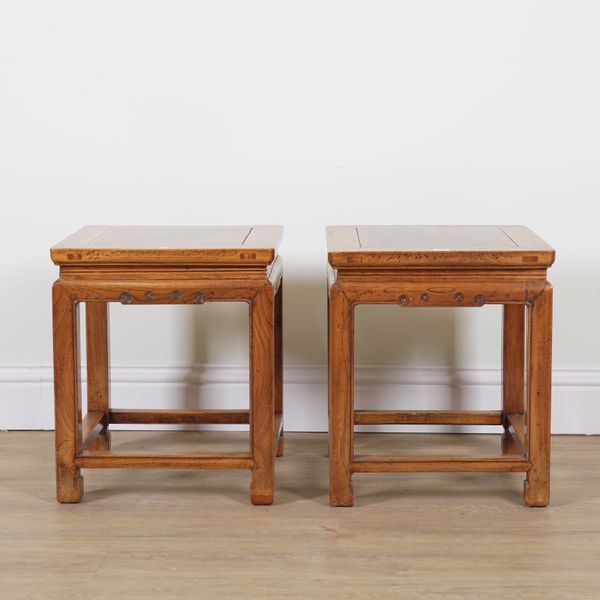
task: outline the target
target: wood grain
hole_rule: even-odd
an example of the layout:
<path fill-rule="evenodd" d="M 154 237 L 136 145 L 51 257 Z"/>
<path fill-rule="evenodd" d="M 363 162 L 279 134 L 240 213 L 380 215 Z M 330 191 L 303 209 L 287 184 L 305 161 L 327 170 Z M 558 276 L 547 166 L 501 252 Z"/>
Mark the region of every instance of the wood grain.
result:
<path fill-rule="evenodd" d="M 351 474 L 355 472 L 466 471 L 526 471 L 525 500 L 529 506 L 545 506 L 549 499 L 549 454 L 551 351 L 551 288 L 547 281 L 547 269 L 554 261 L 555 251 L 528 228 L 516 226 L 388 226 L 328 227 L 329 359 L 330 502 L 334 506 L 352 505 Z M 353 308 L 360 304 L 395 304 L 402 310 L 414 307 L 480 307 L 490 304 L 503 304 L 503 411 L 354 411 L 353 396 Z M 439 456 L 408 457 L 396 456 L 354 457 L 354 424 L 361 425 L 390 424 L 410 424 L 503 425 L 505 431 L 501 444 L 502 455 L 489 457 Z M 525 307 L 529 307 L 528 360 L 525 365 Z M 527 404 L 525 400 L 526 366 L 528 374 Z"/>
<path fill-rule="evenodd" d="M 274 465 L 275 451 L 274 447 L 275 385 L 274 367 L 275 363 L 274 300 L 273 289 L 270 283 L 261 288 L 252 301 L 250 307 L 250 435 L 251 454 L 253 461 L 250 491 L 252 504 L 267 505 L 272 504 L 274 495 Z"/>
<path fill-rule="evenodd" d="M 420 424 L 475 425 L 499 425 L 503 423 L 502 411 L 423 411 L 364 410 L 354 410 L 354 424 L 358 425 L 393 424 L 408 424 L 415 425 Z"/>
<path fill-rule="evenodd" d="M 279 284 L 275 296 L 274 321 L 275 330 L 274 333 L 275 337 L 274 391 L 275 395 L 274 404 L 276 417 L 278 417 L 280 426 L 276 428 L 276 437 L 277 443 L 276 456 L 279 457 L 283 456 L 284 450 L 283 406 L 283 281 L 279 277 Z"/>
<path fill-rule="evenodd" d="M 346 280 L 343 273 L 338 270 L 337 282 L 356 304 L 400 304 L 403 308 L 420 307 L 450 307 L 454 308 L 479 307 L 489 304 L 523 304 L 533 302 L 546 286 L 546 281 L 496 281 L 481 273 L 480 280 L 449 283 L 442 278 L 413 281 L 406 275 L 397 283 L 391 274 L 386 281 L 370 281 L 366 272 L 366 279 L 359 281 L 352 276 Z"/>
<path fill-rule="evenodd" d="M 253 462 L 249 454 L 243 453 L 218 455 L 212 454 L 187 453 L 169 454 L 160 454 L 149 452 L 90 452 L 86 451 L 81 453 L 74 461 L 79 467 L 94 468 L 192 468 L 215 469 L 247 469 L 253 467 Z"/>
<path fill-rule="evenodd" d="M 137 304 L 150 305 L 200 304 L 211 301 L 241 301 L 250 302 L 259 289 L 265 284 L 265 277 L 258 280 L 238 280 L 225 277 L 186 279 L 148 280 L 141 274 L 130 273 L 128 281 L 99 280 L 95 278 L 95 273 L 91 269 L 88 279 L 73 281 L 63 280 L 63 284 L 68 285 L 70 294 L 85 302 L 112 302 L 133 305 Z M 202 294 L 202 302 L 195 302 L 195 294 Z"/>
<path fill-rule="evenodd" d="M 253 504 L 271 504 L 274 496 L 274 458 L 283 453 L 282 262 L 277 256 L 281 227 L 117 227 L 91 226 L 81 230 L 51 250 L 52 259 L 60 266 L 60 277 L 53 289 L 57 494 L 58 502 L 79 502 L 84 491 L 80 468 L 174 468 L 249 469 L 252 473 L 250 496 Z M 250 350 L 250 410 L 199 409 L 179 410 L 110 409 L 108 302 L 119 302 L 124 305 L 188 304 L 201 305 L 207 302 L 237 302 L 249 304 Z M 250 452 L 235 455 L 186 453 L 182 454 L 111 452 L 110 424 L 250 424 Z M 79 374 L 77 309 L 80 303 L 86 304 L 88 414 L 82 419 Z"/>
<path fill-rule="evenodd" d="M 82 426 L 82 443 L 81 450 L 84 451 L 90 449 L 98 450 L 99 449 L 104 449 L 98 447 L 97 440 L 104 427 L 104 413 L 99 411 L 93 412 L 88 411 L 83 419 Z"/>
<path fill-rule="evenodd" d="M 515 449 L 505 452 L 512 454 L 519 454 L 526 455 L 527 441 L 525 431 L 524 414 L 509 414 L 505 416 L 505 422 L 508 426 L 508 431 L 505 431 L 505 435 L 507 434 L 511 436 L 512 441 L 515 445 Z"/>
<path fill-rule="evenodd" d="M 110 403 L 110 385 L 109 366 L 110 362 L 109 339 L 109 325 L 108 304 L 103 302 L 91 302 L 85 304 L 86 338 L 87 400 L 87 410 L 93 412 L 99 412 L 103 414 L 101 431 L 95 437 L 91 444 L 85 447 L 91 450 L 110 450 L 110 434 L 108 430 Z"/>
<path fill-rule="evenodd" d="M 545 506 L 549 503 L 550 491 L 550 436 L 551 424 L 552 332 L 552 305 L 553 293 L 552 286 L 548 284 L 542 294 L 538 297 L 529 310 L 528 339 L 528 379 L 526 423 L 527 439 L 527 455 L 532 465 L 524 485 L 524 497 L 528 506 Z"/>
<path fill-rule="evenodd" d="M 526 305 L 513 304 L 503 306 L 503 365 L 502 369 L 503 379 L 503 411 L 505 415 L 520 414 L 525 413 L 525 317 Z M 509 422 L 504 421 L 505 433 L 502 442 L 502 451 L 506 454 L 514 454 L 523 451 L 522 438 L 516 440 L 515 435 L 508 432 Z"/>
<path fill-rule="evenodd" d="M 275 260 L 283 229 L 278 226 L 244 226 L 240 227 L 222 226 L 90 226 L 82 229 L 53 247 L 50 253 L 54 263 L 60 265 L 116 265 L 120 264 L 211 265 L 257 265 L 268 266 Z"/>
<path fill-rule="evenodd" d="M 423 457 L 412 456 L 408 457 L 355 455 L 350 469 L 354 472 L 370 473 L 393 472 L 525 472 L 529 470 L 530 466 L 528 461 L 519 457 L 505 456 L 492 457 L 451 455 L 443 456 L 430 455 Z"/>
<path fill-rule="evenodd" d="M 414 225 L 362 226 L 327 227 L 328 262 L 336 268 L 355 267 L 368 268 L 373 267 L 394 268 L 402 266 L 420 268 L 456 267 L 461 268 L 473 267 L 490 269 L 508 267 L 538 266 L 548 268 L 554 262 L 555 254 L 553 249 L 534 233 L 525 227 L 515 226 L 422 226 Z"/>
<path fill-rule="evenodd" d="M 334 284 L 329 289 L 328 335 L 329 359 L 329 440 L 330 472 L 330 502 L 332 506 L 353 506 L 353 497 L 350 466 L 353 454 L 354 371 L 354 307 L 342 289 Z"/>
<path fill-rule="evenodd" d="M 282 415 L 281 413 L 276 413 L 274 417 L 274 440 L 275 450 L 276 456 L 282 456 L 278 452 L 282 439 L 283 426 Z"/>
<path fill-rule="evenodd" d="M 173 409 L 169 410 L 159 409 L 112 409 L 109 414 L 109 423 L 114 424 L 249 424 L 249 411 L 245 409 Z"/>
<path fill-rule="evenodd" d="M 79 344 L 77 323 L 78 307 L 66 288 L 60 282 L 53 285 L 53 338 L 54 360 L 55 416 L 56 462 L 57 501 L 64 503 L 78 503 L 83 495 L 83 479 L 77 466 L 74 461 L 82 446 L 82 420 L 81 395 L 79 375 Z"/>

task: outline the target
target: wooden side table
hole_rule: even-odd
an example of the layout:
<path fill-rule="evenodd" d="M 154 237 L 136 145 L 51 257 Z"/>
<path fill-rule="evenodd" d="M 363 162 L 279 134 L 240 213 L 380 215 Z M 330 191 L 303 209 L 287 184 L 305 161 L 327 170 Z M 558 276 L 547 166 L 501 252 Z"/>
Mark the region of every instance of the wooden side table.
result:
<path fill-rule="evenodd" d="M 253 504 L 272 504 L 274 489 L 274 457 L 283 453 L 282 394 L 282 265 L 277 252 L 282 227 L 168 227 L 90 226 L 82 229 L 51 249 L 51 258 L 60 268 L 60 275 L 53 287 L 53 316 L 57 500 L 66 503 L 78 503 L 84 494 L 80 468 L 182 468 L 251 469 L 250 497 Z M 250 339 L 250 410 L 112 410 L 109 399 L 108 303 L 137 304 L 201 304 L 216 301 L 240 301 L 249 303 Z M 251 447 L 247 453 L 207 455 L 198 453 L 172 454 L 111 452 L 109 425 L 124 423 L 151 424 L 249 423 Z M 83 419 L 79 378 L 78 310 L 81 303 L 85 304 L 87 344 L 87 413 Z"/>
<path fill-rule="evenodd" d="M 353 502 L 351 478 L 354 473 L 453 471 L 509 471 L 526 473 L 524 497 L 528 506 L 545 506 L 549 503 L 552 288 L 545 276 L 554 259 L 554 250 L 527 228 L 515 226 L 344 226 L 327 228 L 329 272 L 329 379 L 330 501 L 333 506 L 351 506 Z M 500 412 L 354 410 L 354 307 L 358 304 L 397 304 L 402 308 L 419 307 L 478 307 L 488 304 L 504 305 L 503 330 L 503 406 Z M 504 425 L 502 455 L 494 457 L 476 456 L 362 456 L 354 454 L 354 428 L 355 424 L 433 424 Z"/>

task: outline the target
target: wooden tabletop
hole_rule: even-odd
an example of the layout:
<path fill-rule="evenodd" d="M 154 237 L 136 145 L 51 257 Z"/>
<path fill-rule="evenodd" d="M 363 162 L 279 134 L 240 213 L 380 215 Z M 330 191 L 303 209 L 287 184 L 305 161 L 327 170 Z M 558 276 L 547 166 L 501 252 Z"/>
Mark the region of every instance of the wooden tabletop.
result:
<path fill-rule="evenodd" d="M 276 258 L 283 227 L 277 226 L 86 226 L 51 248 L 51 257 L 54 263 L 59 265 L 112 264 L 170 264 L 230 266 L 242 265 L 267 266 Z"/>
<path fill-rule="evenodd" d="M 450 267 L 497 267 L 548 268 L 554 261 L 555 252 L 547 243 L 526 227 L 520 226 L 435 226 L 399 225 L 365 226 L 333 226 L 327 228 L 328 260 L 333 267 L 339 268 Z"/>

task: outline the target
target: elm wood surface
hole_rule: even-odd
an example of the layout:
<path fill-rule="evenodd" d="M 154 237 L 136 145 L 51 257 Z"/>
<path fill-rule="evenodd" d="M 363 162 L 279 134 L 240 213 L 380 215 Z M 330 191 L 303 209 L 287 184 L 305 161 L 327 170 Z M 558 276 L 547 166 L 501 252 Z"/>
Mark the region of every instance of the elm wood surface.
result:
<path fill-rule="evenodd" d="M 407 411 L 379 410 L 354 410 L 354 424 L 370 425 L 377 424 L 430 424 L 503 425 L 503 411 L 427 411 L 423 410 Z"/>
<path fill-rule="evenodd" d="M 101 433 L 105 428 L 103 424 L 105 417 L 104 412 L 92 412 L 88 410 L 87 414 L 84 416 L 82 424 L 82 450 L 94 449 L 101 450 L 107 449 L 103 444 L 99 444 L 98 441 Z"/>
<path fill-rule="evenodd" d="M 110 450 L 109 416 L 110 396 L 110 379 L 109 366 L 110 362 L 109 349 L 109 325 L 108 304 L 98 303 L 85 303 L 87 382 L 87 407 L 88 413 L 99 412 L 102 416 L 101 423 L 101 430 L 95 438 L 89 441 L 89 449 L 96 450 Z"/>
<path fill-rule="evenodd" d="M 524 454 L 526 446 L 525 429 L 524 418 L 523 414 L 509 414 L 505 416 L 505 424 L 504 422 L 505 432 L 504 437 L 508 437 L 511 443 L 507 444 L 506 450 L 504 446 L 505 441 L 503 437 L 503 452 L 509 454 Z"/>
<path fill-rule="evenodd" d="M 54 347 L 57 499 L 62 503 L 79 503 L 83 494 L 82 467 L 109 468 L 202 468 L 251 469 L 250 497 L 253 504 L 271 504 L 274 496 L 274 458 L 283 454 L 282 321 L 282 265 L 277 253 L 281 227 L 86 227 L 50 250 L 52 258 L 60 267 L 60 275 L 53 287 L 53 331 Z M 250 410 L 224 410 L 212 409 L 172 411 L 111 409 L 109 395 L 109 334 L 108 303 L 137 304 L 203 304 L 212 301 L 240 301 L 249 304 L 250 352 Z M 110 423 L 248 423 L 250 431 L 250 452 L 246 454 L 201 455 L 195 454 L 116 453 L 111 451 Z M 86 308 L 88 413 L 83 419 L 79 375 L 78 310 L 82 302 Z"/>
<path fill-rule="evenodd" d="M 376 267 L 389 268 L 402 267 L 473 267 L 489 269 L 493 268 L 525 266 L 547 268 L 553 263 L 555 254 L 551 247 L 528 228 L 520 226 L 427 226 L 408 225 L 362 226 L 333 226 L 327 228 L 327 239 L 329 264 L 336 268 L 359 267 Z"/>
<path fill-rule="evenodd" d="M 274 387 L 275 423 L 275 436 L 277 441 L 276 456 L 279 457 L 283 456 L 284 448 L 283 415 L 283 280 L 279 279 L 279 287 L 275 296 L 274 316 L 275 326 L 275 338 L 274 336 L 275 350 Z"/>
<path fill-rule="evenodd" d="M 274 261 L 281 238 L 283 228 L 276 226 L 86 226 L 51 248 L 51 258 L 56 265 L 68 265 L 101 264 L 105 265 L 128 264 L 152 265 L 157 264 L 188 265 L 228 265 L 232 266 L 249 265 L 266 267 Z"/>
<path fill-rule="evenodd" d="M 551 390 L 552 368 L 551 354 L 552 346 L 552 308 L 553 290 L 549 284 L 529 308 L 528 317 L 528 341 L 527 408 L 525 415 L 525 424 L 527 452 L 531 467 L 524 485 L 525 500 L 529 506 L 545 506 L 549 503 L 550 485 L 550 443 L 551 421 Z"/>
<path fill-rule="evenodd" d="M 381 456 L 355 455 L 351 465 L 351 472 L 375 473 L 384 472 L 527 472 L 529 468 L 529 462 L 519 457 L 503 455 L 498 457 L 453 455 L 449 456 L 437 456 L 431 455 L 424 457 L 413 456 L 409 457 Z"/>
<path fill-rule="evenodd" d="M 169 453 L 161 454 L 146 452 L 123 452 L 99 451 L 97 452 L 82 452 L 75 460 L 76 466 L 90 468 L 180 468 L 184 469 L 191 468 L 230 469 L 249 469 L 253 467 L 253 460 L 249 453 L 231 453 L 227 455 L 220 455 L 189 453 L 181 453 L 175 454 Z"/>
<path fill-rule="evenodd" d="M 528 510 L 519 504 L 521 473 L 408 473 L 355 476 L 356 510 L 332 510 L 328 503 L 327 435 L 286 432 L 286 459 L 277 463 L 277 503 L 258 511 L 247 502 L 248 475 L 243 470 L 87 470 L 86 494 L 80 506 L 54 504 L 53 433 L 42 431 L 0 432 L 0 587 L 3 600 L 159 599 L 282 600 L 483 600 L 597 600 L 600 587 L 600 436 L 552 436 L 552 503 L 546 510 Z M 360 454 L 387 454 L 392 446 L 405 453 L 432 452 L 437 455 L 493 454 L 499 445 L 499 435 L 357 433 L 356 446 Z M 246 451 L 247 435 L 243 432 L 116 431 L 111 434 L 114 450 L 130 452 L 150 447 L 157 452 Z"/>
<path fill-rule="evenodd" d="M 335 506 L 351 506 L 353 502 L 351 479 L 354 472 L 453 471 L 525 471 L 524 499 L 528 506 L 545 506 L 549 503 L 552 288 L 547 279 L 547 269 L 554 261 L 554 250 L 528 228 L 517 226 L 345 226 L 327 228 L 329 271 L 328 284 L 329 360 L 330 503 Z M 354 310 L 357 304 L 398 304 L 400 308 L 421 307 L 479 307 L 489 304 L 504 304 L 503 339 L 503 410 L 480 413 L 449 411 L 354 411 Z M 501 444 L 502 454 L 496 457 L 425 457 L 416 459 L 397 456 L 369 457 L 354 454 L 354 424 L 379 424 L 503 424 L 505 432 Z M 525 340 L 525 318 L 529 321 Z"/>
<path fill-rule="evenodd" d="M 524 452 L 524 438 L 521 431 L 521 437 L 514 437 L 519 433 L 510 429 L 510 417 L 525 413 L 525 371 L 526 367 L 525 352 L 525 327 L 526 309 L 525 305 L 513 304 L 508 304 L 503 307 L 503 352 L 502 356 L 503 364 L 502 370 L 503 374 L 503 409 L 507 416 L 504 423 L 505 431 L 502 441 L 502 453 L 507 454 L 520 454 Z"/>
<path fill-rule="evenodd" d="M 167 410 L 156 409 L 152 410 L 136 409 L 114 409 L 109 411 L 109 423 L 114 424 L 208 424 L 249 424 L 249 410 L 227 409 L 193 409 L 183 410 L 179 409 Z"/>

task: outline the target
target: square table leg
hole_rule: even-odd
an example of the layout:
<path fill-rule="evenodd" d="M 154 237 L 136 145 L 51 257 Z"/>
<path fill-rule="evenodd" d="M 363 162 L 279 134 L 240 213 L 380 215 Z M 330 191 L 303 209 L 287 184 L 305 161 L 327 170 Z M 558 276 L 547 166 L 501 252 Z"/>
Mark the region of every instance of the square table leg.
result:
<path fill-rule="evenodd" d="M 274 417 L 275 385 L 275 361 L 274 298 L 273 289 L 270 283 L 259 289 L 250 304 L 250 438 L 252 461 L 252 479 L 250 489 L 251 500 L 253 504 L 265 505 L 272 504 L 274 493 L 274 467 L 275 421 Z"/>
<path fill-rule="evenodd" d="M 529 307 L 528 332 L 528 383 L 526 429 L 527 454 L 531 464 L 524 486 L 524 498 L 527 506 L 546 506 L 549 502 L 550 474 L 550 445 L 551 381 L 552 367 L 551 362 L 552 340 L 552 302 L 553 294 L 552 285 L 548 284 Z"/>
<path fill-rule="evenodd" d="M 109 335 L 108 302 L 85 302 L 86 316 L 87 393 L 87 408 L 88 412 L 102 413 L 102 429 L 89 446 L 88 450 L 101 451 L 110 451 L 110 434 L 108 430 L 109 422 L 110 399 L 109 370 Z"/>
<path fill-rule="evenodd" d="M 503 383 L 502 387 L 503 399 L 503 422 L 505 430 L 502 439 L 502 454 L 520 454 L 522 449 L 518 447 L 517 442 L 509 430 L 509 415 L 518 415 L 522 418 L 525 411 L 525 314 L 526 306 L 522 304 L 508 304 L 503 306 Z"/>
<path fill-rule="evenodd" d="M 275 297 L 275 318 L 274 316 L 275 333 L 275 413 L 281 420 L 281 427 L 277 443 L 276 456 L 279 457 L 283 456 L 284 450 L 283 410 L 283 333 L 282 329 L 283 325 L 283 281 L 280 281 Z"/>
<path fill-rule="evenodd" d="M 328 319 L 329 389 L 329 451 L 330 473 L 330 505 L 335 506 L 353 506 L 353 494 L 351 482 L 351 464 L 353 456 L 353 441 L 354 425 L 353 421 L 354 395 L 354 306 L 341 288 L 334 284 L 329 289 Z"/>
<path fill-rule="evenodd" d="M 76 503 L 81 500 L 83 493 L 83 479 L 75 463 L 75 459 L 81 447 L 82 436 L 81 417 L 81 400 L 79 374 L 78 304 L 74 301 L 67 289 L 57 282 L 53 288 L 53 339 L 54 361 L 56 465 L 57 500 L 62 503 Z"/>

